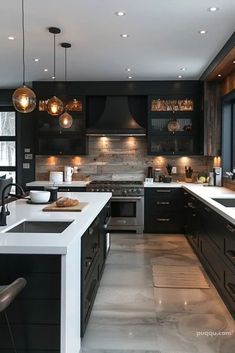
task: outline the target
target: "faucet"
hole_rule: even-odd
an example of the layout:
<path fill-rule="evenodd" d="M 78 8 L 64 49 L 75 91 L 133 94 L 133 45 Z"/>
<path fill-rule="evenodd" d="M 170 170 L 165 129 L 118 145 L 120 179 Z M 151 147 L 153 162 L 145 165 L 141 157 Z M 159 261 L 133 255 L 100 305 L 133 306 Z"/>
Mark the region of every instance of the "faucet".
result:
<path fill-rule="evenodd" d="M 0 226 L 4 226 L 7 225 L 6 221 L 6 217 L 10 214 L 10 210 L 9 212 L 8 207 L 6 210 L 5 201 L 5 197 L 4 197 L 6 189 L 10 187 L 11 186 L 16 186 L 16 188 L 18 188 L 23 196 L 25 195 L 25 193 L 22 187 L 16 183 L 10 183 L 3 188 L 1 196 L 1 206 L 2 204 L 0 215 Z"/>

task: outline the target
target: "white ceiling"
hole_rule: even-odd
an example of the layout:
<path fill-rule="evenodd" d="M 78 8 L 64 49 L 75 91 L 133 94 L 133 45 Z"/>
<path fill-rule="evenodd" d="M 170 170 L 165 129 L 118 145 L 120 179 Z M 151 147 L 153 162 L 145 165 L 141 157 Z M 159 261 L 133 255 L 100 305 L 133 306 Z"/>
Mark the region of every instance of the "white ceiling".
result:
<path fill-rule="evenodd" d="M 132 68 L 131 75 L 134 80 L 176 80 L 178 75 L 182 74 L 184 79 L 198 79 L 208 65 L 235 30 L 235 0 L 39 0 L 25 0 L 26 64 L 26 81 L 33 81 L 50 80 L 53 73 L 53 35 L 48 32 L 47 27 L 54 26 L 61 28 L 61 34 L 57 36 L 57 44 L 66 41 L 72 43 L 72 48 L 68 50 L 68 80 L 84 81 L 97 80 L 127 80 L 128 73 L 124 70 L 128 67 Z M 0 0 L 0 19 L 0 88 L 15 87 L 22 83 L 22 44 L 21 21 L 21 0 Z M 57 80 L 64 80 L 64 50 L 58 45 L 56 52 L 56 61 L 57 65 L 56 76 Z M 212 6 L 217 6 L 221 10 L 211 13 L 206 10 Z M 119 17 L 113 14 L 120 10 L 125 11 L 127 16 Z M 124 39 L 120 37 L 120 33 L 128 33 L 130 38 Z M 207 29 L 207 34 L 203 36 L 197 33 L 202 29 Z M 14 41 L 7 40 L 9 35 L 16 36 Z M 182 72 L 179 68 L 187 66 L 187 72 Z M 38 63 L 33 62 L 33 58 L 41 58 Z M 48 72 L 44 72 L 43 68 L 48 68 Z"/>

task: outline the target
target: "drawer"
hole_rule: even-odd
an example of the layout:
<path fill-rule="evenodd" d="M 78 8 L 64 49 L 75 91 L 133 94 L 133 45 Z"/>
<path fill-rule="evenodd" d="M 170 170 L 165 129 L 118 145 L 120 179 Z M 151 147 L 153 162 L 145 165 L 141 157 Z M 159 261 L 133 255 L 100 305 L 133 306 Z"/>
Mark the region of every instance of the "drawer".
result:
<path fill-rule="evenodd" d="M 225 269 L 224 278 L 224 283 L 225 289 L 231 300 L 234 304 L 233 308 L 235 311 L 235 274 L 232 272 L 227 268 Z"/>
<path fill-rule="evenodd" d="M 182 207 L 182 204 L 181 199 L 168 198 L 160 196 L 159 198 L 151 199 L 145 204 L 145 208 L 146 208 L 148 212 L 154 213 L 157 212 L 161 212 L 161 210 L 167 211 L 168 210 L 173 211 L 178 209 Z"/>
<path fill-rule="evenodd" d="M 225 239 L 225 257 L 229 260 L 231 264 L 235 266 L 235 238 L 233 239 L 231 239 L 227 237 Z"/>
<path fill-rule="evenodd" d="M 157 198 L 157 199 L 161 197 L 166 198 L 181 198 L 182 196 L 182 190 L 179 188 L 162 187 L 160 188 L 147 188 L 145 189 L 145 193 L 148 198 Z"/>
<path fill-rule="evenodd" d="M 180 213 L 167 213 L 163 212 L 165 213 L 158 213 L 152 214 L 152 213 L 148 215 L 148 224 L 146 224 L 145 231 L 149 232 L 160 233 L 178 233 L 182 232 L 182 214 Z"/>

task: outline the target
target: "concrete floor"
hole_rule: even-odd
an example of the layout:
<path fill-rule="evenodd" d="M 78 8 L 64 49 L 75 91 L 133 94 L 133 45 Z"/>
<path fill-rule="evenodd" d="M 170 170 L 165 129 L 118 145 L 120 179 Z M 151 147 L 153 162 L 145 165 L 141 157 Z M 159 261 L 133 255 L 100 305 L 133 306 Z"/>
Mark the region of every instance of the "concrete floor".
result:
<path fill-rule="evenodd" d="M 142 236 L 131 234 L 112 234 L 112 244 L 94 306 L 82 344 L 82 353 L 231 353 L 235 352 L 235 328 L 234 321 L 210 281 L 210 289 L 190 289 L 154 288 L 152 280 L 152 263 L 172 265 L 183 265 L 187 266 L 200 264 L 184 236 L 180 235 L 146 235 Z"/>

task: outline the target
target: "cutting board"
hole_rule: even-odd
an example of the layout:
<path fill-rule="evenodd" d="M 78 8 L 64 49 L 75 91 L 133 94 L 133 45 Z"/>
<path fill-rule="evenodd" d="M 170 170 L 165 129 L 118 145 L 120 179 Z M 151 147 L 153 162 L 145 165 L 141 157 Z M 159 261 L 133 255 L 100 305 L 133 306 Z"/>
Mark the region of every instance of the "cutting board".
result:
<path fill-rule="evenodd" d="M 80 212 L 89 204 L 86 202 L 79 202 L 79 204 L 75 206 L 67 207 L 57 207 L 55 202 L 51 204 L 50 205 L 43 208 L 42 211 L 47 212 Z"/>

